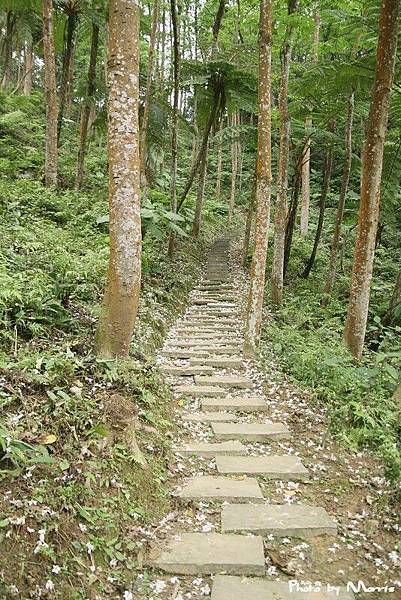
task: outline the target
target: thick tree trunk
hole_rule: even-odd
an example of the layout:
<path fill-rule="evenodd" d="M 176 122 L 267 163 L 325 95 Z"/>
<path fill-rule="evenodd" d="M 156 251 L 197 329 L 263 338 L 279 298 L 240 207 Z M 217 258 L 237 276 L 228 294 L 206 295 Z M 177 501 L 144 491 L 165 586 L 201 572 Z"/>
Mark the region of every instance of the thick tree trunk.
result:
<path fill-rule="evenodd" d="M 16 21 L 17 19 L 16 14 L 8 10 L 6 20 L 6 29 L 3 48 L 3 76 L 1 84 L 1 89 L 6 90 L 10 87 L 12 79 L 12 61 L 13 39 L 15 28 Z"/>
<path fill-rule="evenodd" d="M 33 43 L 31 38 L 30 40 L 26 42 L 24 49 L 24 70 L 23 93 L 25 95 L 30 95 L 32 91 L 33 83 Z"/>
<path fill-rule="evenodd" d="M 326 305 L 332 292 L 336 276 L 337 268 L 337 259 L 338 257 L 345 203 L 350 176 L 352 159 L 352 130 L 354 106 L 354 93 L 352 92 L 348 99 L 347 113 L 345 127 L 345 156 L 342 180 L 337 211 L 334 231 L 331 243 L 331 248 L 329 268 L 324 291 L 326 295 L 322 300 L 322 304 Z"/>
<path fill-rule="evenodd" d="M 141 270 L 140 164 L 138 107 L 139 103 L 139 8 L 137 0 L 110 0 L 109 19 L 109 45 L 108 68 L 109 86 L 108 131 L 109 185 L 110 226 L 110 254 L 109 267 L 106 288 L 96 338 L 97 354 L 104 357 L 124 357 L 128 355 L 139 302 Z"/>
<path fill-rule="evenodd" d="M 149 116 L 150 104 L 152 92 L 152 84 L 154 69 L 155 55 L 155 51 L 157 36 L 157 32 L 159 13 L 159 0 L 154 0 L 152 15 L 152 22 L 147 62 L 147 74 L 146 89 L 144 101 L 141 135 L 141 171 L 142 181 L 146 183 L 146 168 L 147 139 Z"/>
<path fill-rule="evenodd" d="M 192 231 L 192 235 L 194 238 L 198 237 L 200 232 L 202 219 L 202 212 L 204 197 L 206 180 L 207 170 L 207 164 L 208 152 L 206 151 L 203 161 L 200 168 L 199 181 L 196 203 L 195 208 L 195 212 Z"/>
<path fill-rule="evenodd" d="M 57 104 L 55 51 L 54 42 L 53 13 L 53 4 L 52 0 L 42 0 L 43 30 L 44 66 L 44 82 L 46 109 L 46 138 L 45 161 L 45 186 L 57 186 L 57 119 L 58 111 Z"/>
<path fill-rule="evenodd" d="M 288 181 L 289 148 L 290 138 L 290 121 L 288 111 L 288 87 L 292 48 L 291 44 L 292 28 L 290 23 L 286 29 L 285 39 L 281 51 L 281 70 L 279 100 L 280 132 L 280 142 L 278 168 L 277 191 L 277 195 L 275 211 L 274 232 L 274 242 L 271 279 L 271 299 L 273 303 L 279 304 L 282 300 L 283 290 L 284 268 L 285 238 L 288 205 L 287 201 Z M 297 4 L 297 0 L 289 0 L 288 5 L 288 15 L 290 15 L 296 10 Z"/>
<path fill-rule="evenodd" d="M 237 135 L 236 128 L 238 124 L 238 114 L 236 110 L 232 115 L 231 121 L 232 129 L 231 152 L 231 165 L 232 169 L 231 178 L 231 187 L 229 203 L 228 208 L 228 224 L 231 224 L 233 212 L 235 204 L 236 189 L 237 183 L 238 157 L 238 146 L 236 136 Z"/>
<path fill-rule="evenodd" d="M 60 89 L 60 105 L 58 119 L 58 127 L 57 131 L 58 139 L 60 138 L 69 92 L 71 93 L 73 74 L 73 58 L 75 46 L 75 36 L 78 20 L 78 16 L 75 12 L 68 15 L 66 24 L 65 41 L 63 58 L 62 77 Z"/>
<path fill-rule="evenodd" d="M 377 227 L 379 218 L 381 177 L 382 173 L 384 144 L 387 127 L 390 99 L 390 93 L 394 76 L 400 2 L 396 0 L 382 0 L 380 17 L 375 79 L 363 155 L 359 216 L 348 311 L 344 334 L 344 340 L 354 357 L 359 359 L 362 353 L 366 330 Z"/>
<path fill-rule="evenodd" d="M 178 14 L 176 0 L 170 0 L 173 49 L 173 79 L 174 83 L 173 96 L 173 111 L 172 126 L 171 149 L 172 158 L 171 173 L 171 212 L 177 213 L 177 180 L 178 158 L 178 123 L 179 101 L 180 56 L 180 50 L 179 27 Z M 168 251 L 168 256 L 172 256 L 175 244 L 175 236 L 172 231 L 169 236 Z"/>
<path fill-rule="evenodd" d="M 266 260 L 268 240 L 270 213 L 271 183 L 272 179 L 271 170 L 271 61 L 272 39 L 272 0 L 260 0 L 259 48 L 258 123 L 257 173 L 256 190 L 256 214 L 254 251 L 252 260 L 245 333 L 244 354 L 249 356 L 255 353 L 260 340 L 262 321 L 265 279 Z"/>
<path fill-rule="evenodd" d="M 91 47 L 87 79 L 87 89 L 81 115 L 79 145 L 77 161 L 75 188 L 77 190 L 81 189 L 84 173 L 84 164 L 86 152 L 87 137 L 89 125 L 89 120 L 96 87 L 95 81 L 96 73 L 96 67 L 99 38 L 99 27 L 94 21 L 92 24 Z"/>
<path fill-rule="evenodd" d="M 331 142 L 325 156 L 323 180 L 319 206 L 319 214 L 317 227 L 315 235 L 314 243 L 311 255 L 302 274 L 302 278 L 307 278 L 309 275 L 314 265 L 316 258 L 318 246 L 320 242 L 323 226 L 326 205 L 326 201 L 330 186 L 333 163 L 333 148 Z"/>
<path fill-rule="evenodd" d="M 309 226 L 310 187 L 310 153 L 311 139 L 309 133 L 308 133 L 312 126 L 312 120 L 309 116 L 305 121 L 305 124 L 307 132 L 307 137 L 303 154 L 304 156 L 302 164 L 302 197 L 301 208 L 300 229 L 301 235 L 306 236 L 308 232 Z M 319 6 L 316 7 L 314 18 L 315 24 L 312 46 L 312 63 L 317 64 L 318 60 L 320 29 L 321 22 Z"/>

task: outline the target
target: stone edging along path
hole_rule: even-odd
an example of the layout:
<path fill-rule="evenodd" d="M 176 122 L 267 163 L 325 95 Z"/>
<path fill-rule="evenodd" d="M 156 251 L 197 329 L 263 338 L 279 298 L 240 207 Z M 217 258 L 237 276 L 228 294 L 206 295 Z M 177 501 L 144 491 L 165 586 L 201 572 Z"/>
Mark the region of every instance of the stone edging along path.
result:
<path fill-rule="evenodd" d="M 289 439 L 292 433 L 285 423 L 268 420 L 269 406 L 260 389 L 251 378 L 243 375 L 242 341 L 243 315 L 241 298 L 231 277 L 229 259 L 230 239 L 217 240 L 210 251 L 204 276 L 192 293 L 190 306 L 171 334 L 161 352 L 162 360 L 161 368 L 171 382 L 175 395 L 190 399 L 180 415 L 183 423 L 204 426 L 210 429 L 204 440 L 189 440 L 174 450 L 182 460 L 195 460 L 199 457 L 215 459 L 215 474 L 198 474 L 194 477 L 185 477 L 185 461 L 182 468 L 183 479 L 175 495 L 180 503 L 212 502 L 216 507 L 217 531 L 175 531 L 162 547 L 155 546 L 150 557 L 152 568 L 174 575 L 213 576 L 210 600 L 270 600 L 306 600 L 310 595 L 297 590 L 287 581 L 274 581 L 266 575 L 265 539 L 269 536 L 295 536 L 307 539 L 322 535 L 336 536 L 337 523 L 323 507 L 303 504 L 270 504 L 264 497 L 259 478 L 287 481 L 306 481 L 309 473 L 298 456 L 280 454 L 256 456 L 248 450 L 255 443 L 268 444 L 275 440 Z M 351 600 L 353 594 L 340 587 L 331 593 L 323 582 L 320 594 L 313 593 L 310 598 Z"/>

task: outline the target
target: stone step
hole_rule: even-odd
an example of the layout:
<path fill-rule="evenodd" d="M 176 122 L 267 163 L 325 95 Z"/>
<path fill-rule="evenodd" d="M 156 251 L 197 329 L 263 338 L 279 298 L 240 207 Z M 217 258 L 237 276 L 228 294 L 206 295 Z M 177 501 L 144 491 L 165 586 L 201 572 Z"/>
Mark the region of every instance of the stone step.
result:
<path fill-rule="evenodd" d="M 194 500 L 204 501 L 235 502 L 245 503 L 250 502 L 263 502 L 263 495 L 258 482 L 255 478 L 231 479 L 227 477 L 215 476 L 198 476 L 187 479 L 184 483 L 183 488 L 176 494 L 180 499 L 189 501 Z"/>
<path fill-rule="evenodd" d="M 227 343 L 231 343 L 235 342 L 239 343 L 240 341 L 239 335 L 235 333 L 221 332 L 216 331 L 212 332 L 191 332 L 191 334 L 180 334 L 187 339 L 190 337 L 195 341 L 202 340 L 210 340 L 223 342 Z M 178 331 L 177 330 L 177 335 L 180 335 Z"/>
<path fill-rule="evenodd" d="M 327 513 L 324 508 L 297 504 L 275 505 L 254 505 L 238 506 L 234 503 L 222 507 L 221 521 L 222 527 L 222 532 L 236 532 L 258 534 L 265 536 L 272 534 L 278 536 L 312 537 L 324 534 L 337 535 L 337 526 L 335 522 Z"/>
<path fill-rule="evenodd" d="M 210 357 L 210 352 L 202 350 L 181 349 L 168 349 L 162 350 L 160 354 L 167 357 L 179 359 L 184 359 L 197 358 L 206 357 L 204 358 Z"/>
<path fill-rule="evenodd" d="M 222 387 L 231 388 L 238 388 L 242 389 L 251 388 L 253 384 L 252 380 L 246 377 L 236 376 L 228 376 L 213 375 L 211 376 L 195 376 L 195 383 L 198 385 L 217 385 Z"/>
<path fill-rule="evenodd" d="M 347 592 L 346 588 L 332 584 L 320 583 L 320 591 L 307 591 L 307 585 L 302 586 L 300 581 L 291 580 L 287 582 L 271 581 L 266 579 L 241 577 L 226 575 L 217 575 L 213 581 L 211 600 L 242 600 L 246 599 L 253 600 L 353 600 L 355 595 L 351 592 Z"/>
<path fill-rule="evenodd" d="M 194 338 L 191 340 L 185 339 L 181 339 L 169 340 L 167 344 L 171 347 L 192 348 L 198 349 L 206 346 L 204 345 L 212 343 L 207 339 L 198 339 Z M 213 341 L 216 345 L 218 347 L 240 348 L 240 345 L 235 343 L 235 339 L 231 338 L 214 338 Z"/>
<path fill-rule="evenodd" d="M 234 398 L 212 399 L 202 400 L 202 410 L 206 411 L 211 410 L 211 411 L 222 410 L 231 410 L 245 412 L 268 412 L 269 408 L 266 402 L 263 398 L 255 397 L 232 397 Z"/>
<path fill-rule="evenodd" d="M 195 366 L 201 364 L 217 368 L 229 368 L 236 369 L 245 368 L 242 359 L 238 358 L 221 358 L 215 357 L 217 358 L 213 358 L 199 359 L 195 358 L 190 360 L 190 365 Z M 199 363 L 196 361 L 201 361 Z"/>
<path fill-rule="evenodd" d="M 265 442 L 271 439 L 288 439 L 290 436 L 290 432 L 284 424 L 280 423 L 231 423 L 214 423 L 212 427 L 215 438 L 220 441 L 229 440 L 240 440 L 260 442 Z"/>
<path fill-rule="evenodd" d="M 237 441 L 232 442 L 212 443 L 203 442 L 187 444 L 181 447 L 176 448 L 175 452 L 183 456 L 197 456 L 207 458 L 212 458 L 221 455 L 226 455 L 226 454 L 239 456 L 247 454 L 247 448 L 241 443 Z"/>
<path fill-rule="evenodd" d="M 262 537 L 254 537 L 231 535 L 225 535 L 214 533 L 181 533 L 167 543 L 163 549 L 158 551 L 158 556 L 150 560 L 153 566 L 170 573 L 194 575 L 203 575 L 219 573 L 262 576 L 265 572 L 265 564 Z"/>
<path fill-rule="evenodd" d="M 186 385 L 176 386 L 176 392 L 183 395 L 194 397 L 218 397 L 225 396 L 226 392 L 223 388 L 221 388 L 214 386 L 187 385 Z"/>
<path fill-rule="evenodd" d="M 240 354 L 241 352 L 240 348 L 232 346 L 224 346 L 212 345 L 210 346 L 201 346 L 197 347 L 197 349 L 192 351 L 188 350 L 188 352 L 191 352 L 191 356 L 188 356 L 188 358 L 192 357 L 197 357 L 195 353 L 201 352 L 200 356 L 204 356 L 209 357 L 215 355 L 225 355 L 229 356 L 236 355 Z"/>
<path fill-rule="evenodd" d="M 188 422 L 202 422 L 206 423 L 217 422 L 234 422 L 238 421 L 238 417 L 232 413 L 224 412 L 215 412 L 197 413 L 184 413 L 182 416 L 182 420 Z"/>
<path fill-rule="evenodd" d="M 233 474 L 261 475 L 270 479 L 290 481 L 300 480 L 304 480 L 308 478 L 308 471 L 303 465 L 299 457 L 293 456 L 279 456 L 275 455 L 269 456 L 247 456 L 241 457 L 228 455 L 222 456 L 216 458 L 217 471 L 222 474 L 235 475 Z"/>
<path fill-rule="evenodd" d="M 203 365 L 195 366 L 181 366 L 167 365 L 163 365 L 159 368 L 164 374 L 176 376 L 193 376 L 203 374 L 208 374 L 213 373 L 213 368 L 210 366 L 201 366 Z"/>

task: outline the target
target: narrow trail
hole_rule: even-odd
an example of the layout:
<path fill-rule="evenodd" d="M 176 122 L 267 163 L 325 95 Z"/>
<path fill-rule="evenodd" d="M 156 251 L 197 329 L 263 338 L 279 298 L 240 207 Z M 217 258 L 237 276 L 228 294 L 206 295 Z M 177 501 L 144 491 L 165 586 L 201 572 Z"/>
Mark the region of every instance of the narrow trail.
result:
<path fill-rule="evenodd" d="M 170 469 L 175 476 L 175 510 L 165 517 L 151 536 L 152 549 L 148 558 L 154 573 L 164 573 L 153 585 L 146 598 L 164 597 L 176 600 L 207 598 L 214 600 L 308 600 L 351 599 L 355 596 L 337 582 L 335 566 L 327 563 L 315 574 L 291 568 L 271 546 L 272 540 L 294 537 L 305 541 L 294 547 L 305 561 L 306 549 L 312 547 L 316 555 L 323 548 L 319 540 L 324 539 L 323 559 L 341 545 L 336 544 L 338 522 L 312 494 L 306 495 L 307 502 L 299 503 L 296 494 L 300 484 L 308 484 L 310 478 L 318 479 L 303 464 L 302 457 L 289 446 L 293 440 L 292 428 L 287 425 L 288 405 L 280 407 L 266 397 L 263 378 L 256 364 L 242 357 L 243 327 L 246 296 L 243 292 L 245 276 L 230 255 L 230 238 L 222 238 L 211 247 L 203 277 L 192 292 L 188 309 L 171 331 L 160 354 L 159 363 L 180 405 L 177 418 L 186 432 L 185 439 L 178 440 L 175 449 L 177 461 Z M 307 593 L 288 581 L 293 580 L 321 581 L 320 593 Z M 316 445 L 305 431 L 304 447 Z M 273 481 L 277 487 L 275 495 L 268 487 Z M 309 408 L 299 406 L 307 416 Z M 305 429 L 310 428 L 305 417 Z M 327 582 L 321 579 L 327 574 Z"/>

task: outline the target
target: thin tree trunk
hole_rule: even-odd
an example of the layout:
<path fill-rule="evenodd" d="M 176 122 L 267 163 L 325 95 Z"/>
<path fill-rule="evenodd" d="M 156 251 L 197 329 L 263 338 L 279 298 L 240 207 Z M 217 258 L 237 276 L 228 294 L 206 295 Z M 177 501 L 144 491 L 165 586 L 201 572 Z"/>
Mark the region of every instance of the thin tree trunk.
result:
<path fill-rule="evenodd" d="M 172 162 L 171 185 L 171 212 L 177 213 L 177 179 L 178 157 L 178 123 L 179 101 L 180 56 L 180 47 L 178 14 L 176 0 L 170 0 L 171 12 L 171 19 L 173 43 L 173 79 L 174 83 L 173 90 L 173 108 L 172 129 L 171 146 Z M 175 244 L 175 236 L 172 231 L 169 237 L 168 252 L 168 256 L 172 256 Z"/>
<path fill-rule="evenodd" d="M 247 214 L 246 222 L 245 227 L 243 248 L 242 255 L 242 264 L 244 268 L 247 263 L 252 227 L 255 206 L 256 186 L 256 169 L 252 188 Z"/>
<path fill-rule="evenodd" d="M 292 51 L 292 24 L 287 24 L 284 42 L 281 51 L 281 70 L 279 100 L 280 132 L 280 143 L 278 169 L 277 192 L 274 227 L 274 242 L 271 277 L 271 301 L 277 304 L 281 303 L 283 294 L 285 238 L 288 205 L 287 201 L 288 183 L 289 147 L 290 139 L 290 120 L 288 112 L 288 90 L 290 67 Z M 293 14 L 297 7 L 297 0 L 288 0 L 288 15 Z"/>
<path fill-rule="evenodd" d="M 25 95 L 30 95 L 32 91 L 33 81 L 33 43 L 31 38 L 30 40 L 26 42 L 24 49 L 24 70 L 23 93 Z"/>
<path fill-rule="evenodd" d="M 90 58 L 88 69 L 87 82 L 87 91 L 82 110 L 80 126 L 79 147 L 78 152 L 76 173 L 75 188 L 77 191 L 81 188 L 83 180 L 84 170 L 84 164 L 86 152 L 87 137 L 89 125 L 89 120 L 96 87 L 95 83 L 96 71 L 96 66 L 98 50 L 99 36 L 99 26 L 93 21 L 92 27 Z"/>
<path fill-rule="evenodd" d="M 139 303 L 141 272 L 140 160 L 139 149 L 139 121 L 138 117 L 139 95 L 139 8 L 137 0 L 110 0 L 109 19 L 109 45 L 108 68 L 109 83 L 108 130 L 110 231 L 110 254 L 108 276 L 96 338 L 96 347 L 98 355 L 105 357 L 124 357 L 128 355 Z"/>
<path fill-rule="evenodd" d="M 382 174 L 384 145 L 387 127 L 390 99 L 390 93 L 394 76 L 400 2 L 396 0 L 382 0 L 379 27 L 379 36 L 377 50 L 376 73 L 367 128 L 367 135 L 363 155 L 359 217 L 347 318 L 344 333 L 344 341 L 355 358 L 359 359 L 362 354 L 366 330 L 377 228 L 379 219 L 381 178 Z"/>
<path fill-rule="evenodd" d="M 13 38 L 15 30 L 15 26 L 17 18 L 15 13 L 8 10 L 6 20 L 6 29 L 3 50 L 4 57 L 3 64 L 3 76 L 1 84 L 1 89 L 6 90 L 10 87 L 12 78 L 12 52 Z"/>
<path fill-rule="evenodd" d="M 331 177 L 333 165 L 333 148 L 331 142 L 326 153 L 324 164 L 323 184 L 320 197 L 318 222 L 312 252 L 310 257 L 306 264 L 305 268 L 302 274 L 302 278 L 307 278 L 309 275 L 314 265 L 316 258 L 318 246 L 321 238 L 323 227 L 327 196 L 330 188 Z"/>
<path fill-rule="evenodd" d="M 337 211 L 334 231 L 331 243 L 331 249 L 329 267 L 328 273 L 324 290 L 325 296 L 322 301 L 322 305 L 326 305 L 332 292 L 336 276 L 337 268 L 337 263 L 341 234 L 342 223 L 346 198 L 350 176 L 352 159 L 352 132 L 354 105 L 354 93 L 352 92 L 348 98 L 348 102 L 345 129 L 345 156 L 342 180 Z"/>
<path fill-rule="evenodd" d="M 384 316 L 382 321 L 384 325 L 389 325 L 396 319 L 394 314 L 396 310 L 401 304 L 401 270 L 400 268 L 395 284 L 391 299 L 387 310 Z M 401 319 L 399 316 L 398 320 L 401 321 Z"/>
<path fill-rule="evenodd" d="M 299 198 L 301 191 L 302 179 L 301 170 L 301 166 L 298 162 L 296 172 L 293 179 L 291 202 L 286 226 L 285 237 L 284 259 L 283 272 L 283 277 L 285 278 L 287 271 L 292 248 L 293 234 L 295 227 L 296 217 L 298 208 Z"/>
<path fill-rule="evenodd" d="M 232 221 L 233 212 L 235 204 L 235 200 L 237 180 L 238 158 L 238 150 L 236 137 L 237 133 L 236 131 L 236 127 L 238 123 L 238 112 L 236 111 L 232 114 L 231 123 L 232 127 L 231 156 L 231 164 L 232 168 L 231 179 L 231 187 L 229 203 L 228 208 L 228 224 L 230 225 Z"/>
<path fill-rule="evenodd" d="M 149 43 L 149 48 L 147 60 L 147 72 L 146 89 L 144 101 L 141 135 L 141 174 L 143 183 L 146 183 L 146 169 L 145 171 L 147 148 L 147 139 L 149 116 L 150 104 L 152 92 L 152 82 L 154 69 L 155 55 L 155 49 L 157 37 L 157 32 L 159 13 L 159 0 L 154 0 L 153 6 L 151 31 Z"/>
<path fill-rule="evenodd" d="M 303 154 L 305 155 L 302 164 L 302 195 L 301 210 L 300 229 L 301 235 L 306 236 L 308 232 L 309 226 L 310 187 L 310 154 L 311 138 L 308 131 L 312 128 L 312 120 L 309 116 L 305 121 L 305 125 L 307 132 L 307 137 Z M 314 18 L 315 24 L 312 46 L 312 63 L 317 65 L 318 59 L 320 28 L 321 23 L 319 6 L 316 7 Z"/>
<path fill-rule="evenodd" d="M 195 208 L 195 212 L 192 231 L 192 235 L 194 238 L 198 237 L 200 232 L 202 220 L 202 212 L 204 197 L 206 180 L 207 170 L 207 164 L 208 152 L 206 151 L 200 170 L 199 179 L 199 183 Z"/>
<path fill-rule="evenodd" d="M 63 59 L 62 78 L 60 89 L 60 105 L 58 119 L 58 127 L 57 131 L 58 141 L 60 138 L 67 101 L 68 91 L 72 86 L 72 80 L 73 74 L 72 69 L 75 40 L 75 35 L 78 19 L 77 13 L 70 13 L 67 18 L 65 38 L 65 43 Z"/>
<path fill-rule="evenodd" d="M 45 161 L 45 186 L 57 186 L 57 119 L 58 111 L 57 104 L 55 51 L 54 42 L 53 15 L 53 4 L 52 0 L 42 0 L 43 30 L 44 66 L 44 81 L 46 108 L 46 138 Z"/>
<path fill-rule="evenodd" d="M 219 135 L 217 145 L 218 145 L 217 150 L 217 160 L 216 177 L 216 181 L 215 194 L 216 200 L 219 200 L 221 195 L 221 187 L 222 165 L 222 142 L 221 135 Z M 222 127 L 222 119 L 220 122 L 219 133 L 221 133 Z"/>
<path fill-rule="evenodd" d="M 270 215 L 271 183 L 272 179 L 271 170 L 271 62 L 272 40 L 272 0 L 260 0 L 259 46 L 258 125 L 257 170 L 256 193 L 256 208 L 255 241 L 251 269 L 250 286 L 246 319 L 244 350 L 244 354 L 249 356 L 255 353 L 260 340 L 262 321 L 266 262 Z"/>

